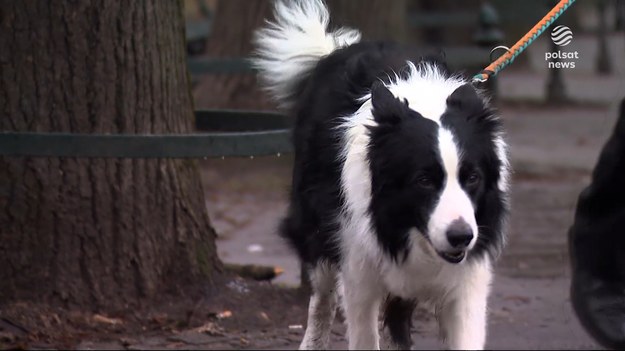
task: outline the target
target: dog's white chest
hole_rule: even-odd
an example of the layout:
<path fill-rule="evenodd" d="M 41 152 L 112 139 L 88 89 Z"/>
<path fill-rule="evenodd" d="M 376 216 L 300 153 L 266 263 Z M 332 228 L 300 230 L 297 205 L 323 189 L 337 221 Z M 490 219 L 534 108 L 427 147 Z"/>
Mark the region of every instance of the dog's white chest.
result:
<path fill-rule="evenodd" d="M 438 258 L 423 258 L 421 259 L 409 260 L 402 264 L 394 263 L 385 265 L 381 276 L 385 283 L 387 289 L 391 294 L 405 298 L 416 298 L 422 301 L 429 300 L 437 300 L 444 296 L 459 283 L 458 275 L 464 268 L 460 266 L 453 267 L 443 262 L 436 262 Z"/>

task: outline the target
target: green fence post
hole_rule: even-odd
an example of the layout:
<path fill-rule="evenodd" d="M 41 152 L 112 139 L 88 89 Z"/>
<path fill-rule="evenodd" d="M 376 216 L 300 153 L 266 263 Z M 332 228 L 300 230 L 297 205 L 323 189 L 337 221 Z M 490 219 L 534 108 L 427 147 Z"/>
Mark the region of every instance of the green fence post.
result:
<path fill-rule="evenodd" d="M 488 1 L 484 1 L 481 6 L 478 15 L 478 26 L 473 38 L 474 43 L 481 48 L 491 49 L 501 44 L 504 39 L 504 34 L 500 28 L 501 23 L 499 14 L 493 6 Z M 485 84 L 485 88 L 491 93 L 493 100 L 497 100 L 497 84 L 496 77 L 491 76 Z"/>
<path fill-rule="evenodd" d="M 598 38 L 599 50 L 596 64 L 596 68 L 598 73 L 604 75 L 608 75 L 612 73 L 612 63 L 611 63 L 609 51 L 607 43 L 607 14 L 606 16 L 607 0 L 599 0 L 597 4 L 598 13 L 599 17 L 598 28 Z"/>

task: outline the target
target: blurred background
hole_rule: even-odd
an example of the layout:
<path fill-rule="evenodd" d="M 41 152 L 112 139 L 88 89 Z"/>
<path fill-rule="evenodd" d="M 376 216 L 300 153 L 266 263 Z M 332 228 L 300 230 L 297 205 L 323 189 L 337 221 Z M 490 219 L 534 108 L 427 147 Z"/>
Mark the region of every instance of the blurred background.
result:
<path fill-rule="evenodd" d="M 489 86 L 503 118 L 508 137 L 514 174 L 511 216 L 507 249 L 498 263 L 491 310 L 490 348 L 597 348 L 582 330 L 572 313 L 568 299 L 569 267 L 567 244 L 567 231 L 572 222 L 577 196 L 586 185 L 600 149 L 610 133 L 617 115 L 617 105 L 625 95 L 625 1 L 584 0 L 576 3 L 553 27 L 562 24 L 570 28 L 574 39 L 566 46 L 556 46 L 550 38 L 550 28 Z M 555 1 L 533 0 L 515 1 L 391 0 L 328 0 L 334 25 L 347 25 L 362 30 L 366 39 L 392 39 L 410 46 L 442 49 L 453 68 L 473 75 L 489 64 L 489 50 L 498 45 L 511 46 L 555 5 Z M 286 209 L 290 180 L 292 155 L 278 155 L 269 157 L 213 159 L 202 161 L 202 175 L 210 217 L 218 233 L 218 253 L 224 262 L 281 267 L 285 271 L 273 282 L 293 286 L 300 283 L 300 268 L 296 257 L 275 234 L 277 226 Z M 256 77 L 244 60 L 250 55 L 252 32 L 270 15 L 269 2 L 262 0 L 185 0 L 189 63 L 196 109 L 219 108 L 275 111 L 275 107 L 257 87 Z M 437 347 L 433 337 L 435 328 L 429 317 L 422 317 L 415 330 L 424 340 L 418 347 Z M 545 55 L 558 52 L 578 52 L 577 58 L 560 60 L 574 63 L 574 67 L 555 69 Z M 345 340 L 336 335 L 338 346 Z"/>

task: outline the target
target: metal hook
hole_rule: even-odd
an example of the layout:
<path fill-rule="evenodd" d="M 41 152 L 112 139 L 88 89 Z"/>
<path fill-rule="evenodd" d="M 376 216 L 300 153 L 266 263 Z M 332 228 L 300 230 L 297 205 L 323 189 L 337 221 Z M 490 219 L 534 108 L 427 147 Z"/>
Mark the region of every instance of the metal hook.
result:
<path fill-rule="evenodd" d="M 489 58 L 491 62 L 493 61 L 492 57 L 494 52 L 499 49 L 503 49 L 507 51 L 508 52 L 510 52 L 510 50 L 507 46 L 499 45 L 501 46 L 494 47 L 490 52 Z"/>

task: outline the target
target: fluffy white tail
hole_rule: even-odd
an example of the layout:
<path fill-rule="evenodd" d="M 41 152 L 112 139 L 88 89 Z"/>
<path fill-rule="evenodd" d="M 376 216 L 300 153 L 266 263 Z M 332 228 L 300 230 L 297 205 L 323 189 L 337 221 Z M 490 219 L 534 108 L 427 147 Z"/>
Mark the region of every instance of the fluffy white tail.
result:
<path fill-rule="evenodd" d="M 278 103 L 286 107 L 290 106 L 294 101 L 297 85 L 305 79 L 320 59 L 341 47 L 348 46 L 359 41 L 361 36 L 359 31 L 343 28 L 328 33 L 329 13 L 327 8 L 322 0 L 276 0 L 274 7 L 274 22 L 268 21 L 266 26 L 255 33 L 256 54 L 252 61 L 255 68 L 259 70 L 260 78 L 264 87 Z"/>

